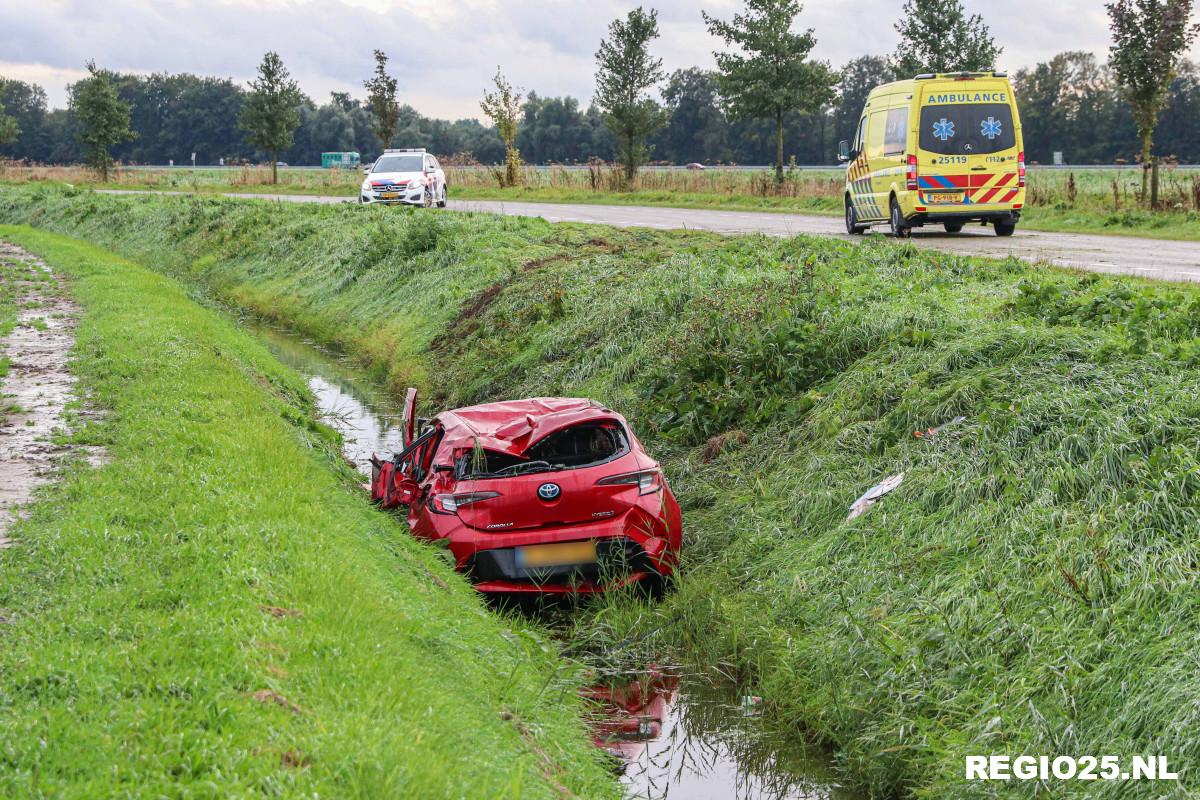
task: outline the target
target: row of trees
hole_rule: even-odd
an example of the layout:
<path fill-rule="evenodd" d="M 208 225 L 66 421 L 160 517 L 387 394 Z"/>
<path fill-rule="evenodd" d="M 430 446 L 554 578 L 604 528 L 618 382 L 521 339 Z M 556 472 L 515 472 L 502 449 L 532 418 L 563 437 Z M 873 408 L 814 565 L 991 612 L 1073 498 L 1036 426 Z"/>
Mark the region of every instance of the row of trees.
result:
<path fill-rule="evenodd" d="M 194 151 L 200 164 L 266 158 L 314 164 L 324 150 L 354 150 L 370 155 L 384 144 L 426 147 L 440 154 L 467 154 L 484 163 L 504 162 L 506 180 L 516 180 L 522 159 L 540 163 L 619 159 L 630 177 L 650 158 L 677 163 L 774 163 L 781 178 L 787 151 L 800 163 L 831 163 L 837 140 L 850 137 L 868 91 L 897 74 L 991 68 L 1000 51 L 979 15 L 967 16 L 958 0 L 908 0 L 897 28 L 901 42 L 890 58 L 865 55 L 837 69 L 809 57 L 816 40 L 812 30 L 796 31 L 800 7 L 796 0 L 746 0 L 746 9 L 727 21 L 703 14 L 707 27 L 728 50 L 715 53 L 717 70 L 685 69 L 666 75 L 651 50 L 658 33 L 656 12 L 640 8 L 613 22 L 598 51 L 595 100 L 587 109 L 572 98 L 525 97 L 498 71 L 480 107 L 493 122 L 430 120 L 399 102 L 399 82 L 388 74 L 386 54 L 375 51 L 375 74 L 365 82 L 366 103 L 337 92 L 320 107 L 303 95 L 276 54 L 268 53 L 248 91 L 228 80 L 182 75 L 131 76 L 108 73 L 89 63 L 89 77 L 69 87 L 70 109 L 48 111 L 41 87 L 11 80 L 0 87 L 0 155 L 57 163 L 87 158 L 105 169 L 108 156 L 132 162 L 186 161 Z M 1137 144 L 1145 161 L 1157 126 L 1161 151 L 1191 161 L 1200 160 L 1195 120 L 1200 117 L 1200 70 L 1179 57 L 1197 31 L 1190 23 L 1191 0 L 1117 0 L 1108 6 L 1115 38 L 1109 65 L 1089 54 L 1069 52 L 1015 74 L 1030 160 L 1047 161 L 1056 149 L 1077 163 L 1131 157 Z"/>

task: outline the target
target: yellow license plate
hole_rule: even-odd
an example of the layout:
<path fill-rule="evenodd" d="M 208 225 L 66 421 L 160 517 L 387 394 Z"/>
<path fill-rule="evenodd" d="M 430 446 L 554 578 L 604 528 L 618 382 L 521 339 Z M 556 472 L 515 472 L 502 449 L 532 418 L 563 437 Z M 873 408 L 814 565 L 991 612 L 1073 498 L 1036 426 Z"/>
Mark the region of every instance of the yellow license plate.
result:
<path fill-rule="evenodd" d="M 926 193 L 926 204 L 933 205 L 962 204 L 963 200 L 963 192 L 941 192 L 939 193 Z"/>
<path fill-rule="evenodd" d="M 554 544 L 519 547 L 516 551 L 516 562 L 518 567 L 534 567 L 557 566 L 592 563 L 596 562 L 596 544 L 591 540 L 582 542 L 570 542 Z"/>
<path fill-rule="evenodd" d="M 380 199 L 390 200 L 391 199 L 397 199 L 399 196 L 399 194 L 394 192 L 386 192 L 379 195 Z"/>

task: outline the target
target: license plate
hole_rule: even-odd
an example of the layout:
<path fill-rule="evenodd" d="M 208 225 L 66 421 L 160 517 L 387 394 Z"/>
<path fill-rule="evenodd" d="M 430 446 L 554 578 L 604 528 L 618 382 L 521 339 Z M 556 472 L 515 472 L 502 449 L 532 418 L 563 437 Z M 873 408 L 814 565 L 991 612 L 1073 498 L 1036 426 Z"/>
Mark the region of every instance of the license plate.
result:
<path fill-rule="evenodd" d="M 591 563 L 596 563 L 596 544 L 591 540 L 582 542 L 572 542 L 521 547 L 516 549 L 516 565 L 521 568 L 571 565 Z"/>
<path fill-rule="evenodd" d="M 925 197 L 927 204 L 932 205 L 963 204 L 963 192 L 935 192 L 933 193 L 927 193 Z"/>
<path fill-rule="evenodd" d="M 397 199 L 399 196 L 399 194 L 395 192 L 384 192 L 379 195 L 380 199 L 390 200 L 391 199 Z"/>

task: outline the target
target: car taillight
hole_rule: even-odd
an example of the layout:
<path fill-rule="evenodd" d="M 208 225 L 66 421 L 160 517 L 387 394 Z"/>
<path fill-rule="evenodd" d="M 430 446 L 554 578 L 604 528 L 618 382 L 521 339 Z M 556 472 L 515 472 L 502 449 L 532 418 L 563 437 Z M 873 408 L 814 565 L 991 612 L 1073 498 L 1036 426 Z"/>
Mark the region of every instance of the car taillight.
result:
<path fill-rule="evenodd" d="M 489 491 L 452 494 L 438 494 L 434 496 L 431 503 L 433 512 L 446 514 L 456 514 L 459 508 L 479 502 L 500 496 L 499 492 Z"/>
<path fill-rule="evenodd" d="M 615 475 L 603 478 L 597 481 L 597 485 L 619 485 L 626 484 L 638 486 L 640 495 L 648 494 L 659 491 L 662 487 L 662 480 L 661 471 L 657 468 Z"/>
<path fill-rule="evenodd" d="M 918 162 L 916 156 L 910 154 L 907 158 L 906 185 L 908 190 L 915 190 L 918 188 L 917 177 L 917 170 Z"/>
<path fill-rule="evenodd" d="M 1018 154 L 1018 187 L 1021 188 L 1025 187 L 1026 183 L 1026 176 L 1025 155 L 1023 151 Z"/>

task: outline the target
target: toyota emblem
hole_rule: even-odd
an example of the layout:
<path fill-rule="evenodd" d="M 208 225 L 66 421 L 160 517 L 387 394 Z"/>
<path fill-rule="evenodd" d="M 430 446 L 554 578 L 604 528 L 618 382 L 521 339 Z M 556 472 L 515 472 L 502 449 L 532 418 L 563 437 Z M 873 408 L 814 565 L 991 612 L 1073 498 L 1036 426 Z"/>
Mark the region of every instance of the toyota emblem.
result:
<path fill-rule="evenodd" d="M 538 487 L 537 492 L 538 496 L 542 499 L 548 501 L 556 499 L 561 493 L 561 488 L 556 483 L 544 483 Z"/>

